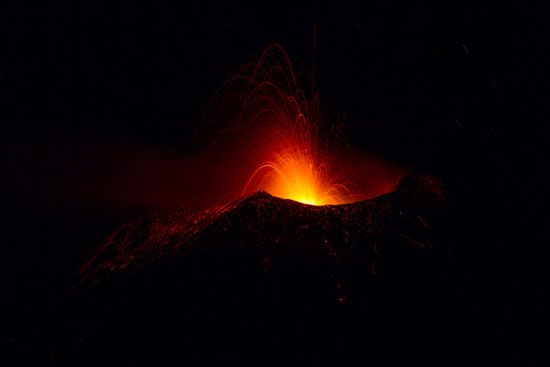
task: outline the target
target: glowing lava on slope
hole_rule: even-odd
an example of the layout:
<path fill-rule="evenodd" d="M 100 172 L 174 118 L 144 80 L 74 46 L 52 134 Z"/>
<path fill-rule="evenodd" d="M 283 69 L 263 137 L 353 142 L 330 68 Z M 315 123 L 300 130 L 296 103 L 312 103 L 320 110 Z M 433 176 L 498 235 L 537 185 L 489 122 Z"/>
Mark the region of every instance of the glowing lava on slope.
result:
<path fill-rule="evenodd" d="M 264 190 L 275 196 L 313 205 L 343 204 L 367 198 L 359 186 L 351 180 L 349 172 L 344 172 L 338 155 L 340 148 L 340 123 L 328 124 L 320 112 L 319 99 L 312 81 L 309 99 L 297 80 L 308 76 L 304 73 L 296 75 L 287 54 L 281 46 L 275 44 L 267 48 L 256 63 L 246 65 L 219 89 L 211 101 L 205 120 L 210 124 L 221 121 L 222 126 L 217 126 L 214 130 L 218 131 L 217 144 L 232 141 L 234 153 L 243 164 L 252 166 L 241 194 L 243 195 L 259 190 Z"/>

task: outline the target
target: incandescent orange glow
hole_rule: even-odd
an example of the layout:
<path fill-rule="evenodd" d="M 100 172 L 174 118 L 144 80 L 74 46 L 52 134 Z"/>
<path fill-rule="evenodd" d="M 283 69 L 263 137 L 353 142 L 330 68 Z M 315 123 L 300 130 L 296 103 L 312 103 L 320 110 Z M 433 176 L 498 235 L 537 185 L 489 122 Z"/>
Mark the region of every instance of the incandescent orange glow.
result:
<path fill-rule="evenodd" d="M 333 184 L 327 176 L 326 178 L 322 166 L 318 166 L 307 153 L 295 152 L 293 153 L 279 153 L 276 157 L 276 161 L 270 162 L 266 162 L 255 171 L 251 178 L 252 179 L 263 171 L 268 171 L 264 177 L 264 189 L 273 195 L 279 197 L 293 200 L 311 205 L 341 204 L 346 202 L 346 197 L 349 196 L 349 192 L 343 184 Z"/>
<path fill-rule="evenodd" d="M 264 190 L 275 196 L 312 205 L 328 205 L 343 204 L 364 199 L 373 194 L 376 190 L 364 190 L 365 186 L 361 178 L 365 175 L 363 169 L 369 165 L 360 165 L 358 161 L 350 161 L 339 156 L 340 146 L 340 125 L 337 121 L 328 123 L 320 109 L 319 97 L 316 91 L 314 81 L 305 73 L 295 74 L 288 55 L 281 46 L 275 44 L 267 48 L 260 56 L 257 62 L 245 65 L 217 91 L 208 105 L 201 129 L 216 132 L 214 136 L 209 135 L 207 143 L 224 152 L 223 171 L 230 171 L 232 166 L 236 176 L 241 174 L 243 185 L 241 195 L 246 195 L 258 190 Z M 301 89 L 305 83 L 307 90 Z"/>
<path fill-rule="evenodd" d="M 284 131 L 272 132 L 270 142 L 266 147 L 268 154 L 268 160 L 261 162 L 258 167 L 252 174 L 246 184 L 243 193 L 245 193 L 255 181 L 260 181 L 255 187 L 266 191 L 275 196 L 311 205 L 319 205 L 342 204 L 359 199 L 361 195 L 353 195 L 344 183 L 338 183 L 333 180 L 332 163 L 327 154 L 320 148 L 315 131 L 303 115 L 299 115 L 299 121 L 281 123 L 287 127 Z"/>
<path fill-rule="evenodd" d="M 267 163 L 261 166 L 255 173 L 263 169 L 269 169 L 273 171 L 268 174 L 269 181 L 265 189 L 273 195 L 278 197 L 290 199 L 307 204 L 314 205 L 339 204 L 343 202 L 338 193 L 338 186 L 323 181 L 313 162 L 309 161 L 307 157 L 291 157 L 281 157 L 281 164 L 273 163 Z"/>
<path fill-rule="evenodd" d="M 338 182 L 333 163 L 336 156 L 338 140 L 338 130 L 333 127 L 332 134 L 323 138 L 320 131 L 324 127 L 319 110 L 319 99 L 312 86 L 311 99 L 306 98 L 303 90 L 299 88 L 293 69 L 287 54 L 279 46 L 275 45 L 265 51 L 247 80 L 251 85 L 243 104 L 240 123 L 252 126 L 263 127 L 257 139 L 262 144 L 256 154 L 263 158 L 252 173 L 243 190 L 244 194 L 250 189 L 262 189 L 275 196 L 313 205 L 342 204 L 359 199 L 361 195 L 353 195 L 343 182 Z"/>

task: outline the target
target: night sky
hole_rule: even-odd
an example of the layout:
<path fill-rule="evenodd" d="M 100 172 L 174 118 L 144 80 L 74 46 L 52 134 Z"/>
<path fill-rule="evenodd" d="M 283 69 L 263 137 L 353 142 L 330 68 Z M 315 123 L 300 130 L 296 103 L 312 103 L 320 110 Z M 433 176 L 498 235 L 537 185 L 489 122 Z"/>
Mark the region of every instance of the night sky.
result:
<path fill-rule="evenodd" d="M 441 178 L 453 196 L 457 231 L 449 234 L 450 269 L 473 297 L 462 314 L 488 323 L 479 329 L 502 328 L 503 345 L 511 345 L 540 331 L 548 288 L 543 279 L 549 275 L 543 256 L 549 254 L 541 236 L 549 217 L 540 213 L 546 204 L 543 173 L 547 160 L 541 149 L 549 141 L 546 120 L 550 94 L 546 85 L 550 53 L 550 7 L 519 1 L 484 3 L 477 1 L 378 1 L 268 2 L 185 1 L 173 4 L 143 6 L 131 1 L 101 5 L 86 1 L 67 4 L 0 5 L 0 130 L 2 175 L 1 246 L 1 303 L 7 305 L 8 333 L 0 335 L 5 346 L 30 329 L 26 316 L 46 304 L 50 293 L 89 256 L 97 244 L 117 227 L 149 210 L 185 206 L 185 181 L 194 179 L 177 168 L 193 149 L 193 134 L 211 94 L 244 63 L 253 61 L 268 44 L 279 43 L 287 50 L 297 70 L 312 71 L 314 49 L 313 34 L 316 27 L 315 81 L 327 114 L 341 118 L 347 143 L 415 173 L 427 173 Z M 531 354 L 525 350 L 514 357 Z"/>

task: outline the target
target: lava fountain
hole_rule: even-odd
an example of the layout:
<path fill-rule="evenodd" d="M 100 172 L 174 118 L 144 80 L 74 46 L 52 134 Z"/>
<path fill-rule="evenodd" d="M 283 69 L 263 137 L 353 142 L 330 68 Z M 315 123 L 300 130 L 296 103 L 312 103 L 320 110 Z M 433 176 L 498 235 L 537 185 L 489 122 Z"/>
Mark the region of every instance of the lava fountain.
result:
<path fill-rule="evenodd" d="M 280 45 L 274 44 L 263 51 L 256 62 L 245 65 L 219 88 L 208 104 L 201 123 L 196 132 L 195 143 L 205 143 L 209 145 L 208 150 L 215 151 L 222 161 L 215 171 L 224 177 L 223 184 L 226 190 L 245 195 L 262 189 L 275 196 L 312 205 L 327 205 L 344 204 L 373 197 L 393 190 L 403 171 L 379 159 L 356 153 L 350 154 L 350 147 L 342 147 L 341 124 L 337 119 L 328 119 L 326 111 L 321 110 L 319 97 L 313 79 L 304 72 L 296 74 L 288 55 Z"/>
<path fill-rule="evenodd" d="M 365 198 L 338 168 L 337 161 L 340 138 L 340 124 L 328 124 L 320 112 L 319 99 L 312 82 L 309 99 L 297 81 L 308 76 L 304 73 L 296 75 L 289 57 L 282 47 L 276 44 L 267 48 L 256 63 L 246 65 L 220 88 L 211 100 L 202 126 L 214 123 L 222 123 L 214 129 L 218 134 L 213 140 L 222 145 L 229 140 L 235 143 L 231 155 L 241 156 L 238 160 L 252 166 L 241 193 L 245 194 L 259 190 L 264 190 L 275 196 L 313 205 L 344 204 Z"/>

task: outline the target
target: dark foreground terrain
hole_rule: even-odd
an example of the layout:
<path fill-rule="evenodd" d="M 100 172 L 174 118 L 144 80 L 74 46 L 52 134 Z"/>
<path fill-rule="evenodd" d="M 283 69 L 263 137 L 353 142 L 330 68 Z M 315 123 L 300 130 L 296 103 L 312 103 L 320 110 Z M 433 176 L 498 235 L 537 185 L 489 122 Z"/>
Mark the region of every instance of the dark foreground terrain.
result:
<path fill-rule="evenodd" d="M 285 364 L 318 365 L 361 364 L 367 361 L 391 362 L 422 358 L 434 362 L 447 357 L 450 327 L 444 321 L 448 311 L 445 290 L 441 286 L 444 276 L 446 250 L 438 245 L 439 232 L 443 227 L 449 198 L 437 178 L 422 176 L 403 179 L 396 191 L 371 200 L 338 206 L 314 207 L 259 192 L 228 205 L 201 212 L 177 211 L 150 214 L 122 227 L 108 238 L 93 257 L 67 282 L 67 287 L 51 305 L 42 326 L 36 328 L 35 340 L 47 340 L 33 349 L 37 362 L 59 365 L 187 365 L 276 365 Z"/>
<path fill-rule="evenodd" d="M 47 302 L 32 312 L 16 315 L 11 340 L 14 365 L 94 366 L 224 365 L 392 365 L 399 364 L 460 365 L 490 362 L 517 362 L 516 358 L 524 358 L 517 344 L 510 344 L 518 335 L 507 321 L 508 309 L 498 305 L 491 294 L 479 294 L 479 282 L 453 270 L 453 244 L 464 239 L 461 230 L 469 219 L 456 213 L 456 201 L 436 178 L 427 175 L 403 178 L 395 191 L 370 200 L 336 206 L 310 206 L 258 192 L 225 206 L 198 212 L 178 210 L 151 213 L 119 228 L 94 253 L 57 291 L 48 290 Z"/>

